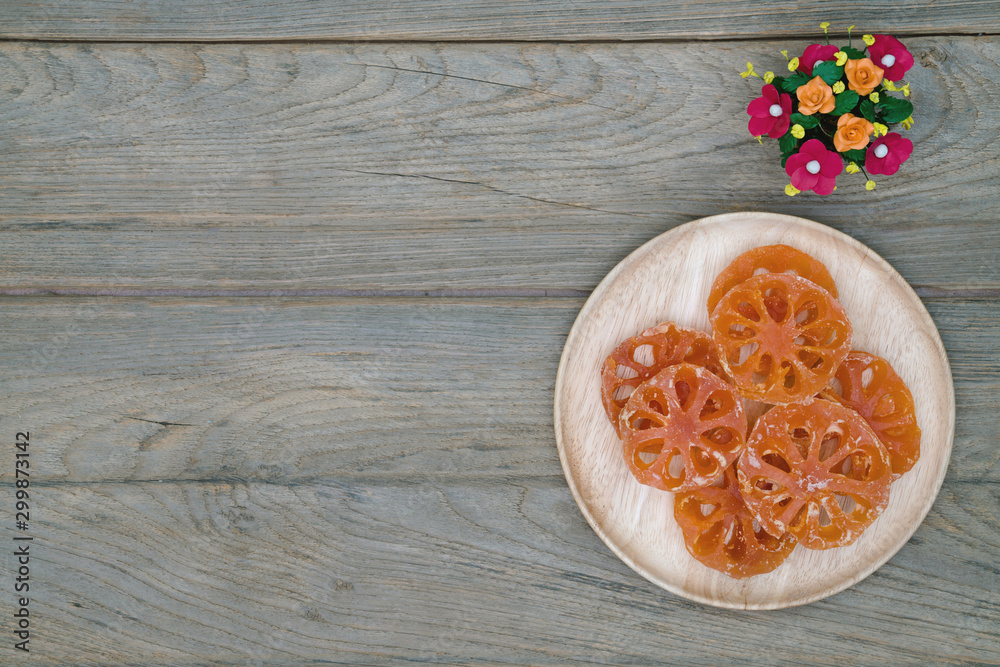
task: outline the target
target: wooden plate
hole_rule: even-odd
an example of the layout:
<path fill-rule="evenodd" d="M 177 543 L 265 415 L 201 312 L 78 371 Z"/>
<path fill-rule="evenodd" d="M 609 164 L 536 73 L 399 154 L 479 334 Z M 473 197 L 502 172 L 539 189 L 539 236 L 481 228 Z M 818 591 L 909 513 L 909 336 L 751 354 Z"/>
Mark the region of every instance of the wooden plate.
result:
<path fill-rule="evenodd" d="M 738 609 L 777 609 L 816 601 L 853 585 L 882 565 L 906 543 L 929 511 L 945 475 L 952 446 L 955 409 L 953 385 L 948 361 L 935 325 L 917 295 L 888 263 L 856 240 L 823 225 L 799 218 L 767 213 L 735 213 L 695 220 L 657 237 L 631 254 L 604 278 L 583 307 L 569 335 L 560 361 L 555 390 L 555 430 L 562 466 L 575 499 L 594 530 L 621 559 L 641 575 L 672 592 L 706 604 Z M 667 319 L 709 332 L 706 302 L 713 279 L 733 258 L 754 246 L 782 243 L 801 249 L 825 263 L 837 284 L 841 300 L 854 326 L 853 348 L 885 357 L 911 389 L 922 434 L 921 458 L 911 471 L 893 484 L 887 509 L 852 546 L 816 552 L 798 546 L 786 562 L 773 572 L 742 580 L 732 579 L 697 562 L 686 551 L 680 530 L 673 518 L 673 494 L 636 483 L 625 464 L 620 443 L 601 406 L 600 366 L 619 342 Z"/>

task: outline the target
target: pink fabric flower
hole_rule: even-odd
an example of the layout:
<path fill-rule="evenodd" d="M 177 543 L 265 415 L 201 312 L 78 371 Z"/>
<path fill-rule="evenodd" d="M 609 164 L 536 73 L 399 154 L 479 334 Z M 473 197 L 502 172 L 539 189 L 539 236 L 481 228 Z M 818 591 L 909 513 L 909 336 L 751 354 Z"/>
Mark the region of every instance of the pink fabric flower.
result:
<path fill-rule="evenodd" d="M 873 63 L 884 71 L 884 79 L 895 82 L 900 80 L 914 64 L 914 57 L 900 41 L 890 35 L 876 34 L 872 45 L 868 47 L 868 52 Z"/>
<path fill-rule="evenodd" d="M 895 132 L 890 132 L 869 144 L 865 159 L 865 167 L 870 174 L 878 174 L 891 175 L 897 172 L 901 164 L 909 158 L 913 149 L 912 141 Z"/>
<path fill-rule="evenodd" d="M 826 148 L 819 139 L 810 139 L 802 145 L 799 152 L 789 157 L 786 163 L 786 172 L 790 177 L 792 186 L 801 191 L 811 190 L 821 195 L 827 195 L 833 192 L 835 185 L 836 177 L 844 170 L 843 162 L 839 154 Z"/>
<path fill-rule="evenodd" d="M 838 47 L 834 45 L 827 45 L 813 44 L 807 46 L 799 60 L 798 71 L 802 72 L 811 77 L 813 76 L 813 69 L 818 61 L 826 62 L 837 60 L 835 54 L 839 51 Z"/>
<path fill-rule="evenodd" d="M 792 102 L 789 94 L 779 94 L 774 85 L 767 84 L 762 87 L 762 96 L 753 100 L 748 106 L 747 113 L 752 116 L 749 122 L 749 130 L 752 136 L 756 137 L 766 134 L 771 138 L 778 138 L 782 136 L 788 131 L 792 109 Z"/>

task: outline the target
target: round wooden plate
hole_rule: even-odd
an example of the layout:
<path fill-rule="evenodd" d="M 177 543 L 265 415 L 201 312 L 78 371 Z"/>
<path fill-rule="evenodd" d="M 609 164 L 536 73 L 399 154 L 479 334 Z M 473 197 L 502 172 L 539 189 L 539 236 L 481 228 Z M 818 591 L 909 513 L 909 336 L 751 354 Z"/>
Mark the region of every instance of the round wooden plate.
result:
<path fill-rule="evenodd" d="M 555 430 L 562 466 L 575 499 L 596 533 L 622 560 L 641 575 L 672 592 L 706 604 L 737 609 L 777 609 L 816 601 L 853 585 L 881 566 L 907 542 L 929 511 L 945 475 L 952 447 L 955 409 L 954 392 L 948 360 L 935 325 L 917 295 L 887 262 L 853 238 L 823 225 L 799 218 L 767 213 L 733 213 L 696 220 L 665 233 L 633 252 L 605 277 L 583 307 L 569 335 L 560 361 L 555 390 Z M 706 302 L 713 279 L 734 257 L 753 247 L 779 243 L 793 246 L 821 260 L 829 268 L 854 329 L 853 347 L 886 358 L 913 392 L 918 423 L 922 430 L 921 457 L 915 467 L 892 485 L 889 506 L 853 545 L 818 552 L 798 546 L 785 563 L 772 572 L 739 581 L 704 566 L 689 556 L 673 514 L 673 494 L 636 483 L 626 466 L 621 445 L 601 405 L 600 365 L 621 341 L 657 323 L 669 321 L 710 332 Z"/>

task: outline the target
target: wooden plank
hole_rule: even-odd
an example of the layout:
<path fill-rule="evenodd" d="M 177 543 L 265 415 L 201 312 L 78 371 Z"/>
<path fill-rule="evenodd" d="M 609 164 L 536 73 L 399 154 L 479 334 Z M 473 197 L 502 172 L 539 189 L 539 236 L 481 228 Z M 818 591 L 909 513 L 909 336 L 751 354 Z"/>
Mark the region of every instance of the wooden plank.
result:
<path fill-rule="evenodd" d="M 561 475 L 552 422 L 554 377 L 565 337 L 582 304 L 582 299 L 153 299 L 20 297 L 1 300 L 5 337 L 0 349 L 0 433 L 28 430 L 38 444 L 39 467 L 47 480 L 261 480 L 292 483 L 345 474 L 402 475 Z M 949 354 L 956 383 L 958 411 L 951 479 L 992 480 L 1000 473 L 1000 455 L 995 441 L 1000 411 L 1000 356 L 996 340 L 998 313 L 993 300 L 928 300 Z M 0 481 L 11 481 L 12 470 L 1 469 Z"/>
<path fill-rule="evenodd" d="M 780 0 L 750 4 L 712 0 L 695 4 L 627 0 L 611 3 L 594 0 L 532 0 L 510 4 L 497 0 L 476 0 L 455 5 L 434 0 L 418 0 L 406 3 L 320 0 L 248 1 L 224 0 L 207 5 L 193 0 L 176 0 L 137 3 L 126 0 L 92 0 L 70 4 L 49 0 L 18 4 L 9 0 L 1 5 L 4 20 L 1 37 L 21 39 L 129 40 L 273 40 L 277 39 L 472 40 L 617 40 L 791 36 L 809 35 L 821 39 L 819 23 L 829 20 L 837 31 L 857 22 L 859 32 L 991 34 L 1000 31 L 1000 4 L 993 0 L 941 4 L 928 0 L 912 3 L 896 3 L 880 0 L 866 4 L 862 13 L 855 4 L 844 2 L 812 4 Z"/>
<path fill-rule="evenodd" d="M 703 607 L 660 590 L 626 568 L 588 528 L 561 477 L 513 480 L 451 479 L 361 480 L 287 486 L 258 483 L 145 483 L 39 486 L 35 490 L 31 613 L 35 619 L 31 664 L 140 664 L 144 665 L 369 663 L 390 661 L 651 664 L 744 661 L 749 654 L 768 664 L 963 664 L 995 661 L 1000 651 L 1000 587 L 995 573 L 1000 564 L 1000 503 L 995 485 L 946 483 L 936 505 L 913 539 L 886 566 L 850 590 L 813 605 L 774 612 L 736 612 Z M 0 623 L 9 632 L 9 613 Z"/>
<path fill-rule="evenodd" d="M 769 210 L 812 218 L 846 231 L 879 252 L 913 284 L 933 291 L 1000 289 L 1000 254 L 994 230 L 1000 211 L 1000 116 L 979 100 L 1000 97 L 1000 38 L 918 38 L 907 40 L 919 59 L 913 71 L 916 152 L 901 172 L 867 193 L 860 177 L 845 176 L 832 197 L 786 196 L 775 141 L 761 147 L 747 134 L 744 107 L 760 86 L 735 75 L 748 59 L 761 68 L 783 64 L 779 42 L 547 45 L 505 44 L 459 45 L 226 45 L 0 44 L 0 120 L 6 130 L 0 140 L 0 238 L 8 251 L 0 260 L 0 288 L 25 290 L 52 289 L 432 290 L 489 288 L 587 291 L 629 251 L 666 229 L 695 218 L 735 210 Z"/>

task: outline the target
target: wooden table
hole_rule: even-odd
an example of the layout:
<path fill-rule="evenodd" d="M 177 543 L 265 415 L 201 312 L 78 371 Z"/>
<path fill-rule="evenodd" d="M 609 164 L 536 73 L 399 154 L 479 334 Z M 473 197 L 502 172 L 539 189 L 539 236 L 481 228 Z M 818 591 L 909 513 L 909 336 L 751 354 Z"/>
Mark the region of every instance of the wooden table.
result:
<path fill-rule="evenodd" d="M 1000 2 L 832 3 L 821 10 L 794 3 L 484 0 L 468 3 L 289 0 L 5 2 L 0 6 L 0 208 L 3 332 L 1 348 L 4 536 L 2 664 L 306 664 L 418 660 L 441 662 L 886 664 L 1000 662 L 1000 341 L 1000 112 Z M 589 291 L 628 252 L 661 232 L 698 217 L 737 210 L 767 210 L 812 218 L 850 234 L 884 256 L 915 287 L 938 324 L 952 363 L 958 402 L 954 455 L 940 497 L 914 538 L 873 577 L 821 603 L 777 612 L 731 612 L 700 606 L 655 588 L 623 565 L 588 527 L 569 492 L 558 461 L 551 422 L 554 376 L 564 337 Z M 870 193 L 848 176 L 833 197 L 785 196 L 774 142 L 761 147 L 747 135 L 744 108 L 760 86 L 736 75 L 750 59 L 760 70 L 784 66 L 779 49 L 799 50 L 817 38 L 822 21 L 901 36 L 914 53 L 914 158 Z M 31 654 L 14 651 L 14 435 L 31 432 Z"/>

